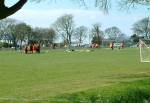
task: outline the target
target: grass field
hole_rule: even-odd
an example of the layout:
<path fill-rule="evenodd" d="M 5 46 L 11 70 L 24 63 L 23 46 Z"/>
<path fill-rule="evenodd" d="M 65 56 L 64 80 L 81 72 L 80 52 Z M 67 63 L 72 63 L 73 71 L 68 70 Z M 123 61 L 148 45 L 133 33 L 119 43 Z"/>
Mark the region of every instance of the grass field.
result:
<path fill-rule="evenodd" d="M 116 85 L 120 85 L 120 83 L 126 84 L 131 83 L 135 81 L 144 80 L 150 77 L 150 63 L 140 63 L 139 54 L 139 49 L 135 49 L 113 50 L 115 51 L 104 49 L 100 49 L 92 52 L 72 52 L 68 53 L 61 50 L 51 51 L 39 54 L 29 54 L 27 55 L 22 53 L 16 52 L 5 51 L 0 51 L 0 102 L 7 103 L 8 101 L 12 103 L 17 103 L 12 101 L 25 100 L 29 101 L 36 100 L 46 100 L 53 97 L 58 97 L 65 94 L 72 94 L 84 91 L 92 90 L 96 90 L 98 88 L 105 88 Z M 33 102 L 36 103 L 44 103 L 42 102 Z M 118 88 L 120 87 L 122 86 L 118 86 Z M 17 102 L 22 103 L 24 102 Z"/>

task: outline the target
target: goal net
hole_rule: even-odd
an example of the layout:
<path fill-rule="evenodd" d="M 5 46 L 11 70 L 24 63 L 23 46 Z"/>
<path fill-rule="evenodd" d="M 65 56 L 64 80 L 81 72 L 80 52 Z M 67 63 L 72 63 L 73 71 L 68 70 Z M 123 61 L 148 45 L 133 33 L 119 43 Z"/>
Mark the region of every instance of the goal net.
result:
<path fill-rule="evenodd" d="M 150 62 L 150 40 L 139 40 L 140 56 L 141 63 L 142 62 Z"/>

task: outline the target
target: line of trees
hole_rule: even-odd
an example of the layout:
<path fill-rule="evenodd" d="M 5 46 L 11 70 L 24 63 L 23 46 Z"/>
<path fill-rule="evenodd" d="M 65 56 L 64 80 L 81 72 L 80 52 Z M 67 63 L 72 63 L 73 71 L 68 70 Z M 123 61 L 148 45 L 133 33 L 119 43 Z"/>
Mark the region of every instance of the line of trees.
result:
<path fill-rule="evenodd" d="M 51 28 L 32 28 L 31 26 L 16 20 L 12 19 L 5 19 L 0 21 L 0 40 L 2 40 L 6 43 L 11 44 L 12 47 L 15 47 L 16 50 L 18 47 L 18 45 L 21 49 L 23 45 L 29 43 L 31 41 L 39 42 L 41 44 L 46 44 L 44 45 L 53 44 L 54 40 L 55 40 L 56 34 L 55 30 Z"/>
<path fill-rule="evenodd" d="M 25 43 L 29 43 L 29 41 L 37 41 L 41 44 L 47 46 L 54 45 L 54 44 L 58 39 L 62 41 L 61 44 L 64 45 L 70 46 L 75 43 L 79 46 L 83 45 L 84 41 L 89 37 L 89 40 L 90 38 L 92 44 L 97 44 L 101 45 L 102 44 L 102 40 L 106 39 L 109 40 L 119 42 L 126 40 L 127 36 L 117 27 L 116 26 L 110 27 L 104 30 L 101 29 L 101 25 L 100 23 L 96 23 L 90 28 L 87 27 L 82 25 L 80 26 L 76 26 L 73 17 L 73 15 L 69 14 L 65 14 L 57 19 L 51 26 L 50 28 L 41 28 L 39 27 L 33 28 L 25 23 L 12 19 L 5 19 L 0 21 L 0 40 L 7 41 L 8 44 L 10 44 L 17 49 L 19 43 L 20 49 Z M 141 36 L 147 39 L 150 39 L 150 20 L 149 18 L 145 18 L 141 20 L 140 20 L 133 24 L 133 28 L 132 28 L 134 36 L 133 34 L 130 39 L 134 42 L 138 42 L 138 38 Z"/>
<path fill-rule="evenodd" d="M 125 34 L 123 34 L 119 28 L 114 26 L 109 28 L 104 31 L 101 29 L 101 27 L 100 23 L 96 23 L 90 28 L 87 27 L 82 25 L 78 27 L 77 28 L 73 19 L 73 16 L 70 14 L 66 14 L 60 17 L 54 22 L 53 26 L 60 38 L 61 36 L 62 38 L 62 39 L 64 43 L 64 44 L 69 46 L 73 44 L 71 43 L 77 42 L 75 43 L 79 46 L 81 46 L 84 40 L 88 37 L 92 38 L 91 39 L 91 43 L 94 44 L 94 43 L 100 45 L 102 44 L 102 40 L 107 38 L 108 39 L 116 41 L 117 40 L 125 39 Z"/>

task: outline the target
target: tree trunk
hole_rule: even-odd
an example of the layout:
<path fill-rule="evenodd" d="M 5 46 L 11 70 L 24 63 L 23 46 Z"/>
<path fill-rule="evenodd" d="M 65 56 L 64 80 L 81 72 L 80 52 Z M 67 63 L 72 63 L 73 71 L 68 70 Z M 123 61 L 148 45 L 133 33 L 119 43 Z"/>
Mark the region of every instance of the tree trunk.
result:
<path fill-rule="evenodd" d="M 22 8 L 23 6 L 27 1 L 28 0 L 19 0 L 16 4 L 9 8 L 5 6 L 4 1 L 5 0 L 0 0 L 0 20 L 5 18 L 13 14 Z"/>
<path fill-rule="evenodd" d="M 23 46 L 22 44 L 23 40 L 20 40 L 21 44 L 20 45 L 20 52 L 22 50 Z"/>

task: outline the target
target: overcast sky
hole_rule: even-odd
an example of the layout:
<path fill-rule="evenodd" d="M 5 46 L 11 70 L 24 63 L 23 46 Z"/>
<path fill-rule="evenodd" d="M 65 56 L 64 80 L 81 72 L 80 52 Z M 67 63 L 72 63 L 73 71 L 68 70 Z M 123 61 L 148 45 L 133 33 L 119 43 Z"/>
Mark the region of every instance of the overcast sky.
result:
<path fill-rule="evenodd" d="M 58 0 L 56 3 L 55 0 L 51 0 L 53 2 L 48 2 L 49 0 L 45 1 L 43 0 L 43 2 L 39 3 L 32 2 L 28 2 L 20 11 L 11 16 L 10 17 L 24 22 L 34 27 L 50 27 L 50 26 L 56 19 L 64 14 L 71 14 L 74 16 L 74 20 L 77 26 L 84 25 L 90 27 L 91 27 L 92 24 L 96 23 L 100 23 L 102 26 L 102 30 L 104 30 L 109 27 L 114 26 L 116 26 L 120 28 L 122 32 L 128 35 L 131 35 L 132 33 L 131 29 L 133 24 L 137 21 L 141 19 L 150 15 L 149 10 L 144 7 L 138 7 L 138 9 L 133 9 L 128 11 L 126 10 L 119 10 L 118 6 L 117 4 L 112 2 L 112 7 L 109 11 L 109 14 L 105 14 L 97 8 L 94 8 L 93 5 L 95 5 L 91 2 L 95 0 L 89 0 L 89 3 L 87 3 L 88 7 L 88 8 L 84 6 L 79 4 L 76 0 L 74 2 L 70 2 L 67 0 Z M 16 2 L 18 0 L 6 0 L 6 5 L 9 6 L 10 6 Z M 113 0 L 115 1 L 117 0 Z"/>

